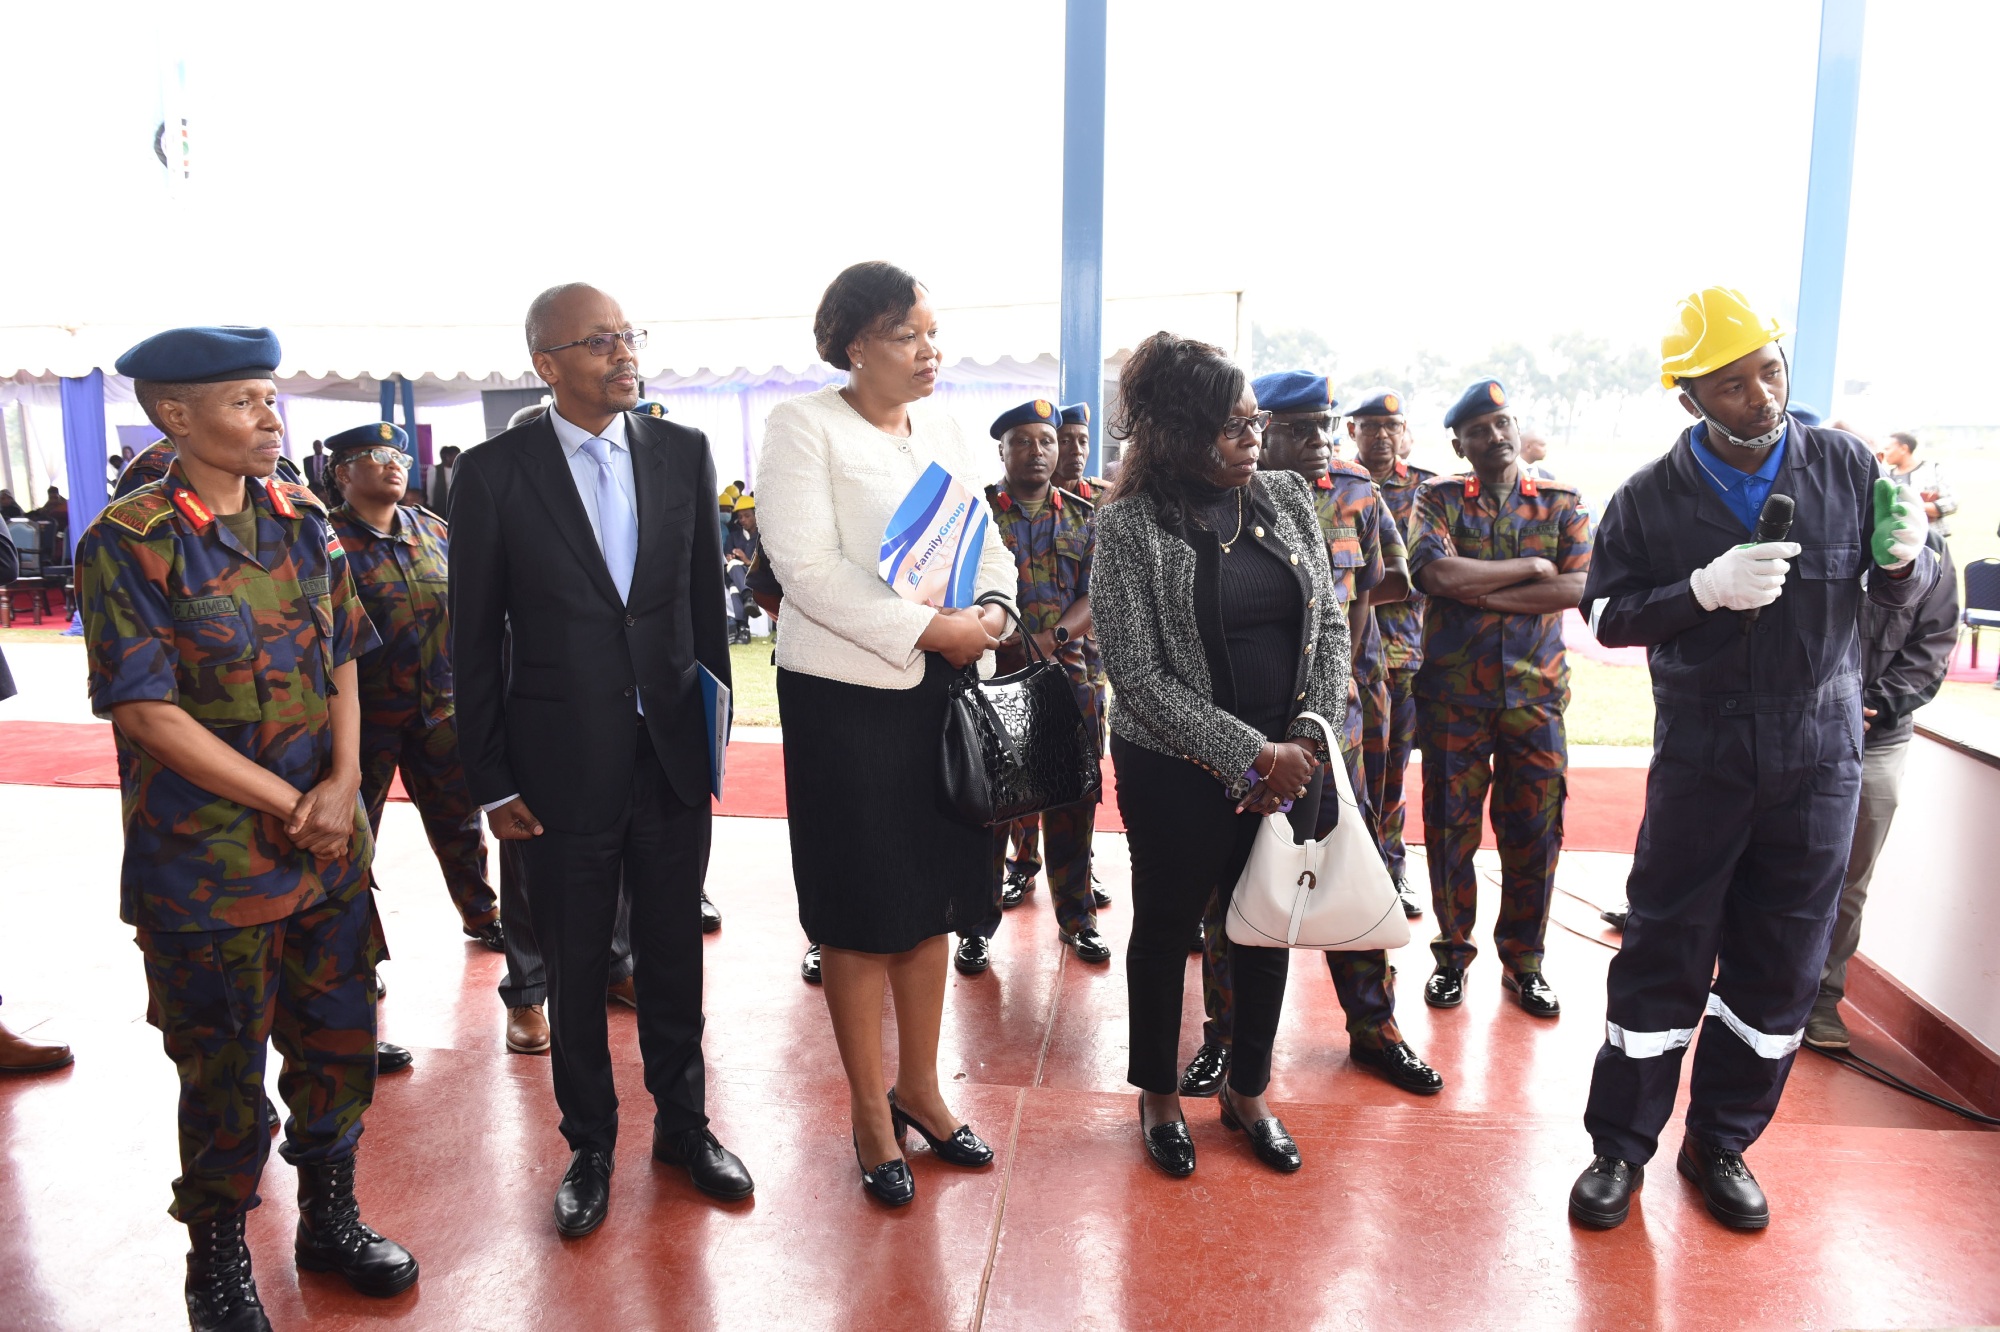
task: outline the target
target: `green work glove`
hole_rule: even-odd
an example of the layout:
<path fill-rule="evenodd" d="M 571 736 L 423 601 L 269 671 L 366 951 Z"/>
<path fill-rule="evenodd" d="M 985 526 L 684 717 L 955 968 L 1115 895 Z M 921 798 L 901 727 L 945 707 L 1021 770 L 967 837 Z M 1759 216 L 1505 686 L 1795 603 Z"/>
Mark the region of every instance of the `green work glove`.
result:
<path fill-rule="evenodd" d="M 1908 489 L 1883 476 L 1875 481 L 1873 492 L 1874 525 L 1871 537 L 1871 554 L 1876 564 L 1888 570 L 1896 570 L 1908 566 L 1924 546 L 1928 530 L 1928 518 L 1923 504 Z"/>

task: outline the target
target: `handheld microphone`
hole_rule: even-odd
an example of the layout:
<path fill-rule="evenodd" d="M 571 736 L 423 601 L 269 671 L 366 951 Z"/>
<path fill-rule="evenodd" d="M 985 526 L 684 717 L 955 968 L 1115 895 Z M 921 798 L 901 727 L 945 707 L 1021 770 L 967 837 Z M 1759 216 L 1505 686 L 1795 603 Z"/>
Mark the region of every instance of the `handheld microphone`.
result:
<path fill-rule="evenodd" d="M 1769 494 L 1760 511 L 1758 523 L 1754 533 L 1754 542 L 1760 544 L 1786 540 L 1795 515 L 1795 501 L 1790 497 L 1776 492 Z M 1746 637 L 1753 631 L 1762 607 L 1743 612 L 1742 633 Z"/>

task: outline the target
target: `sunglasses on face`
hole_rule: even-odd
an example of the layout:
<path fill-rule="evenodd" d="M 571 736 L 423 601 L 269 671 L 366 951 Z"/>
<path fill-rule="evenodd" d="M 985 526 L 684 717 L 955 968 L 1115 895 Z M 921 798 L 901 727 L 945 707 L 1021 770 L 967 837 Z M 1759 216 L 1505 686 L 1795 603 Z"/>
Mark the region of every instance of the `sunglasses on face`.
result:
<path fill-rule="evenodd" d="M 1246 430 L 1261 437 L 1270 425 L 1272 413 L 1268 411 L 1261 411 L 1251 416 L 1231 416 L 1226 419 L 1223 426 L 1223 435 L 1232 440 L 1241 438 Z"/>
<path fill-rule="evenodd" d="M 390 447 L 377 447 L 345 455 L 341 461 L 347 463 L 365 459 L 381 466 L 397 465 L 407 471 L 411 468 L 413 460 L 408 454 Z"/>
<path fill-rule="evenodd" d="M 600 333 L 569 342 L 539 349 L 542 353 L 551 353 L 575 347 L 585 347 L 593 357 L 603 357 L 611 355 L 615 343 L 622 342 L 628 350 L 636 352 L 646 346 L 648 338 L 647 331 L 642 329 L 628 329 L 614 334 Z"/>

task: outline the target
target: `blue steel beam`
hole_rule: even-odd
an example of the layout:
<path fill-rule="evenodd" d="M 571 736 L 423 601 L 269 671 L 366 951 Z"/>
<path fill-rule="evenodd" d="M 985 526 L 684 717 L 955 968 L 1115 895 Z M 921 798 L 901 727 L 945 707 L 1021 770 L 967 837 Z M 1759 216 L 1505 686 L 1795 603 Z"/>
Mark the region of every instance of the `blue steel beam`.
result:
<path fill-rule="evenodd" d="M 1860 88 L 1865 0 L 1823 0 L 1807 202 L 1792 373 L 1792 397 L 1832 414 Z"/>
<path fill-rule="evenodd" d="M 1102 367 L 1104 170 L 1107 0 L 1068 0 L 1066 18 L 1060 334 L 1060 401 L 1088 403 L 1091 424 L 1091 446 L 1086 473 L 1100 475 L 1105 419 L 1101 409 Z"/>

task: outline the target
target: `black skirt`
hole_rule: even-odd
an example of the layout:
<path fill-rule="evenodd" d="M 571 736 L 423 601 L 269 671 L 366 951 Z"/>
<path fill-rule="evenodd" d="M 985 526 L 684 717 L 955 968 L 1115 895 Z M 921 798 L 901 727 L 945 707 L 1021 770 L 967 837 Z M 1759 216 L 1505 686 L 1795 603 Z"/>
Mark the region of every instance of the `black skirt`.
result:
<path fill-rule="evenodd" d="M 988 914 L 992 895 L 992 833 L 949 817 L 939 800 L 938 768 L 948 684 L 956 673 L 939 655 L 927 652 L 924 681 L 912 690 L 877 689 L 779 669 L 777 687 L 783 736 L 788 822 L 800 922 L 809 939 L 824 946 L 882 954 L 902 953 L 934 936 L 968 928 Z"/>

